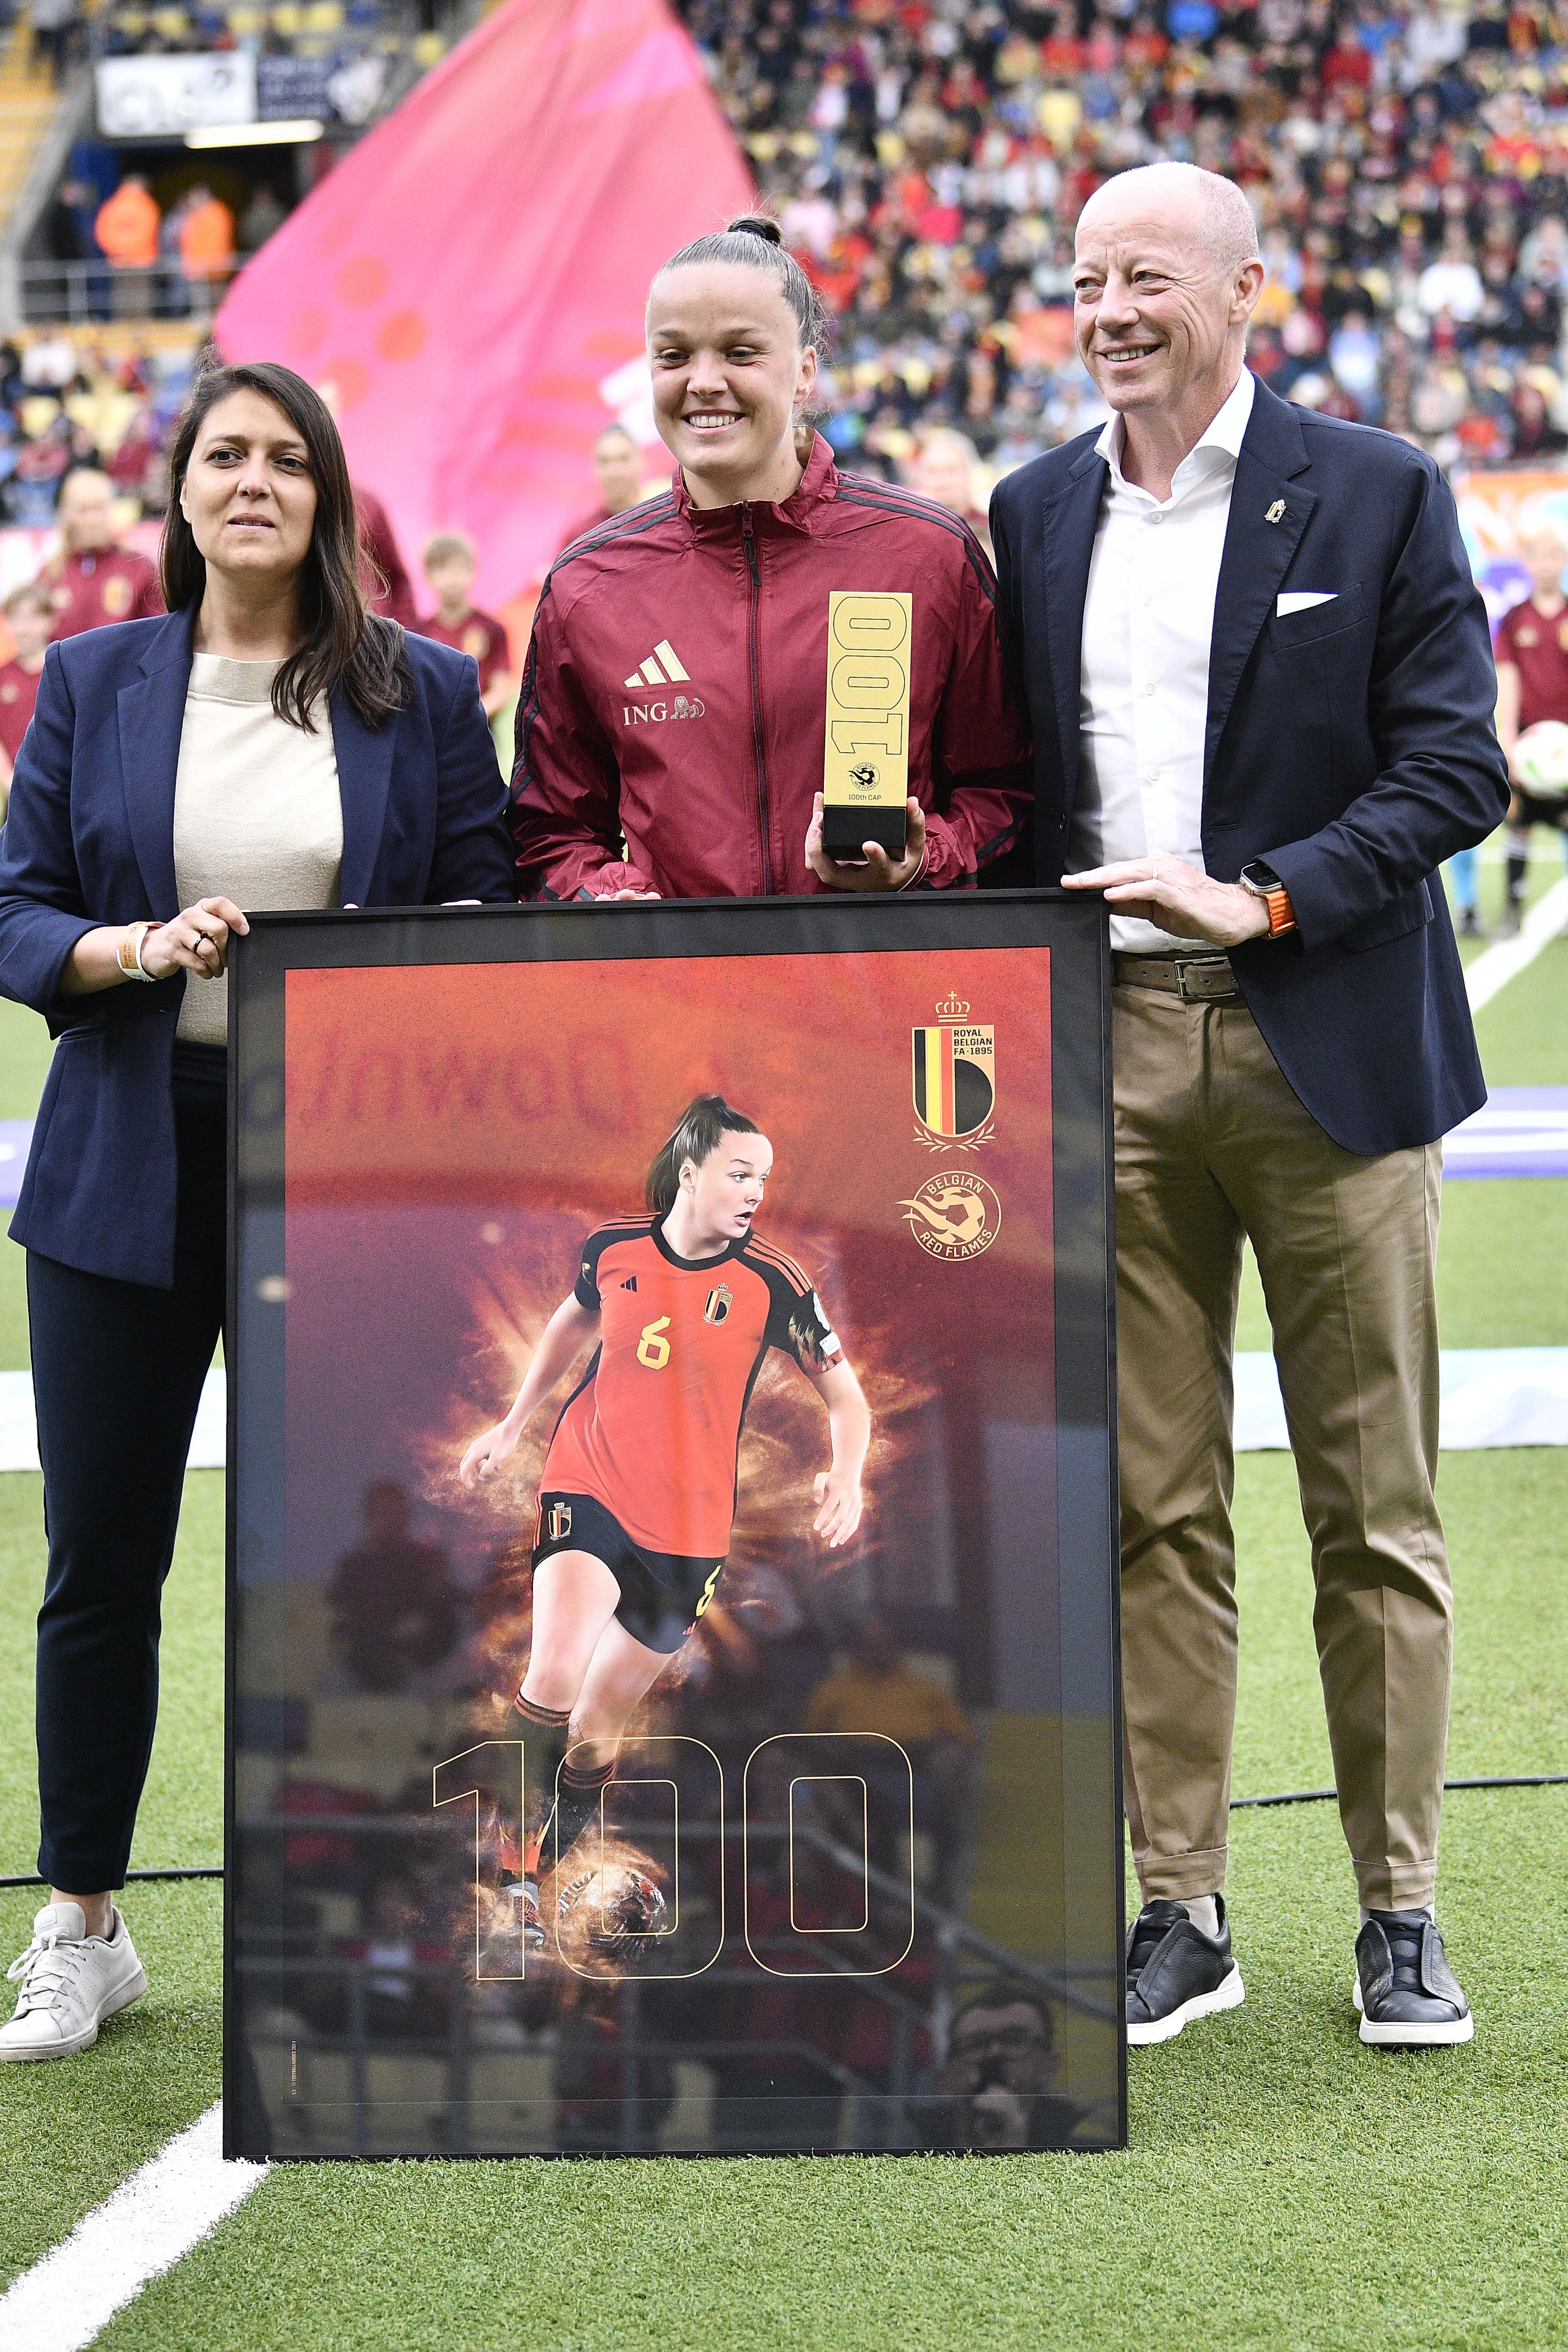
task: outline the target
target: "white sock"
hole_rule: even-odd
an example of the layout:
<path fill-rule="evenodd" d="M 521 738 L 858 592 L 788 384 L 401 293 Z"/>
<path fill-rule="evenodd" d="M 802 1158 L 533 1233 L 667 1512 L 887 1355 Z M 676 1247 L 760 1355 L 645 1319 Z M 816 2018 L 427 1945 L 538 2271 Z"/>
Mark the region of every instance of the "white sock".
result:
<path fill-rule="evenodd" d="M 1217 1899 L 1214 1895 L 1185 1900 L 1182 1906 L 1190 1920 L 1210 1937 L 1217 1937 L 1219 1932 Z"/>

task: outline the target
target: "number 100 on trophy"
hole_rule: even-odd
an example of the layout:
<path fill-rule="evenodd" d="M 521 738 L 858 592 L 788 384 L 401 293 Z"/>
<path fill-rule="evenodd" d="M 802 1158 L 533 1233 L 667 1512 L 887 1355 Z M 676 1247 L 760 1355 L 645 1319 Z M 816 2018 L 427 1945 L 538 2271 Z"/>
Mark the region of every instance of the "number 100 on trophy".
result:
<path fill-rule="evenodd" d="M 908 761 L 912 595 L 903 592 L 830 592 L 824 774 L 824 850 L 834 860 L 858 859 L 865 843 L 875 842 L 895 861 L 904 856 Z"/>

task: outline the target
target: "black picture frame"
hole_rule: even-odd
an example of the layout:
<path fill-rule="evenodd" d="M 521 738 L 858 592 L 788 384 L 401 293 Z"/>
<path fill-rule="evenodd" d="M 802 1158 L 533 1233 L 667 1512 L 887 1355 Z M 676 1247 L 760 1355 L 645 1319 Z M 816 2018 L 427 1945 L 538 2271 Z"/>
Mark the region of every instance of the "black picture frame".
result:
<path fill-rule="evenodd" d="M 289 975 L 631 961 L 661 967 L 715 957 L 755 959 L 759 989 L 780 957 L 994 955 L 1001 980 L 984 1010 L 1005 1016 L 1009 953 L 1049 949 L 1056 1570 L 1052 1600 L 1058 1700 L 1052 1816 L 1061 1825 L 1053 1903 L 1061 1949 L 1046 1968 L 958 1921 L 956 1933 L 1001 1990 L 1039 1981 L 1049 2039 L 1055 2003 L 1093 2043 L 1096 2095 L 1088 2102 L 1021 2097 L 1026 2138 L 1004 2119 L 994 2136 L 943 2140 L 938 2112 L 959 2096 L 930 2090 L 904 2099 L 905 2137 L 856 2138 L 846 2124 L 826 2146 L 817 2126 L 747 2148 L 730 2138 L 709 2148 L 649 2139 L 645 2130 L 525 2145 L 528 2153 L 799 2153 L 855 2148 L 1125 2147 L 1126 2061 L 1121 1956 L 1124 1912 L 1114 1389 L 1114 1286 L 1108 927 L 1100 903 L 1051 890 L 874 898 L 375 910 L 256 917 L 231 951 L 226 1690 L 224 1958 L 224 2153 L 288 2159 L 526 2152 L 486 2124 L 474 2127 L 461 2074 L 465 2028 L 455 2026 L 447 2094 L 403 2134 L 365 2128 L 365 2064 L 348 2063 L 349 2100 L 361 2122 L 310 2138 L 276 2126 L 277 2084 L 263 2084 L 248 2025 L 249 1979 L 266 1980 L 280 1947 L 255 1927 L 249 1894 L 256 1853 L 284 1832 L 241 1807 L 238 1769 L 257 1738 L 285 1751 L 291 1735 L 287 1701 L 268 1713 L 250 1669 L 253 1591 L 286 1577 L 287 1328 L 285 1092 Z M 942 2018 L 961 2004 L 939 1988 L 932 2004 L 930 2082 L 941 2082 Z M 825 1087 L 852 1107 L 854 1072 L 834 1067 L 832 1039 L 821 1039 Z M 318 1825 L 326 1843 L 371 1837 L 369 1828 L 333 1817 Z M 1002 2065 L 993 2101 L 1010 2115 Z M 951 1943 L 951 1919 L 931 1932 Z"/>

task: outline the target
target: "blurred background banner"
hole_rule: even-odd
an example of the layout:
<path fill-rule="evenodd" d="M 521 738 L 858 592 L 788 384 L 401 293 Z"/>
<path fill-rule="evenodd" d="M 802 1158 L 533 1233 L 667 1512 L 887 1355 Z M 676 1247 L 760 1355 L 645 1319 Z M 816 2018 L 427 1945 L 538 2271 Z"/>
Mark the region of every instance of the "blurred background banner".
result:
<path fill-rule="evenodd" d="M 305 200 L 235 282 L 216 320 L 216 336 L 230 360 L 280 358 L 331 392 L 356 478 L 382 498 L 405 546 L 418 546 L 434 529 L 465 530 L 481 550 L 476 596 L 489 605 L 508 605 L 538 581 L 583 504 L 594 435 L 619 416 L 651 441 L 641 321 L 650 278 L 671 251 L 754 202 L 751 174 L 712 96 L 696 49 L 662 0 L 512 0 L 487 19 Z"/>

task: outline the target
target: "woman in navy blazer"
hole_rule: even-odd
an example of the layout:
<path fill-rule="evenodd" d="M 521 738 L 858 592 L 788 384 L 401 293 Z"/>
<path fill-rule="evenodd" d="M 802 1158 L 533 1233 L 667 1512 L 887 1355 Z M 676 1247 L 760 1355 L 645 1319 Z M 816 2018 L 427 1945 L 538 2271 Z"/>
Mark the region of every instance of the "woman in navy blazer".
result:
<path fill-rule="evenodd" d="M 99 2021 L 140 1996 L 146 1981 L 111 1893 L 122 1885 L 154 1727 L 161 1591 L 172 1557 L 191 1430 L 224 1314 L 226 1116 L 222 983 L 229 936 L 247 929 L 241 905 L 389 905 L 516 898 L 503 786 L 471 659 L 370 614 L 360 593 L 353 498 L 337 428 L 320 398 L 291 371 L 267 364 L 211 372 L 199 382 L 174 443 L 162 570 L 169 616 L 106 627 L 50 646 L 0 844 L 0 991 L 44 1013 L 57 1042 L 11 1235 L 26 1245 L 32 1354 L 50 1555 L 37 1652 L 42 1872 L 53 1889 L 21 1964 L 17 2015 L 0 2030 L 0 2059 L 60 2056 L 95 2042 Z"/>

